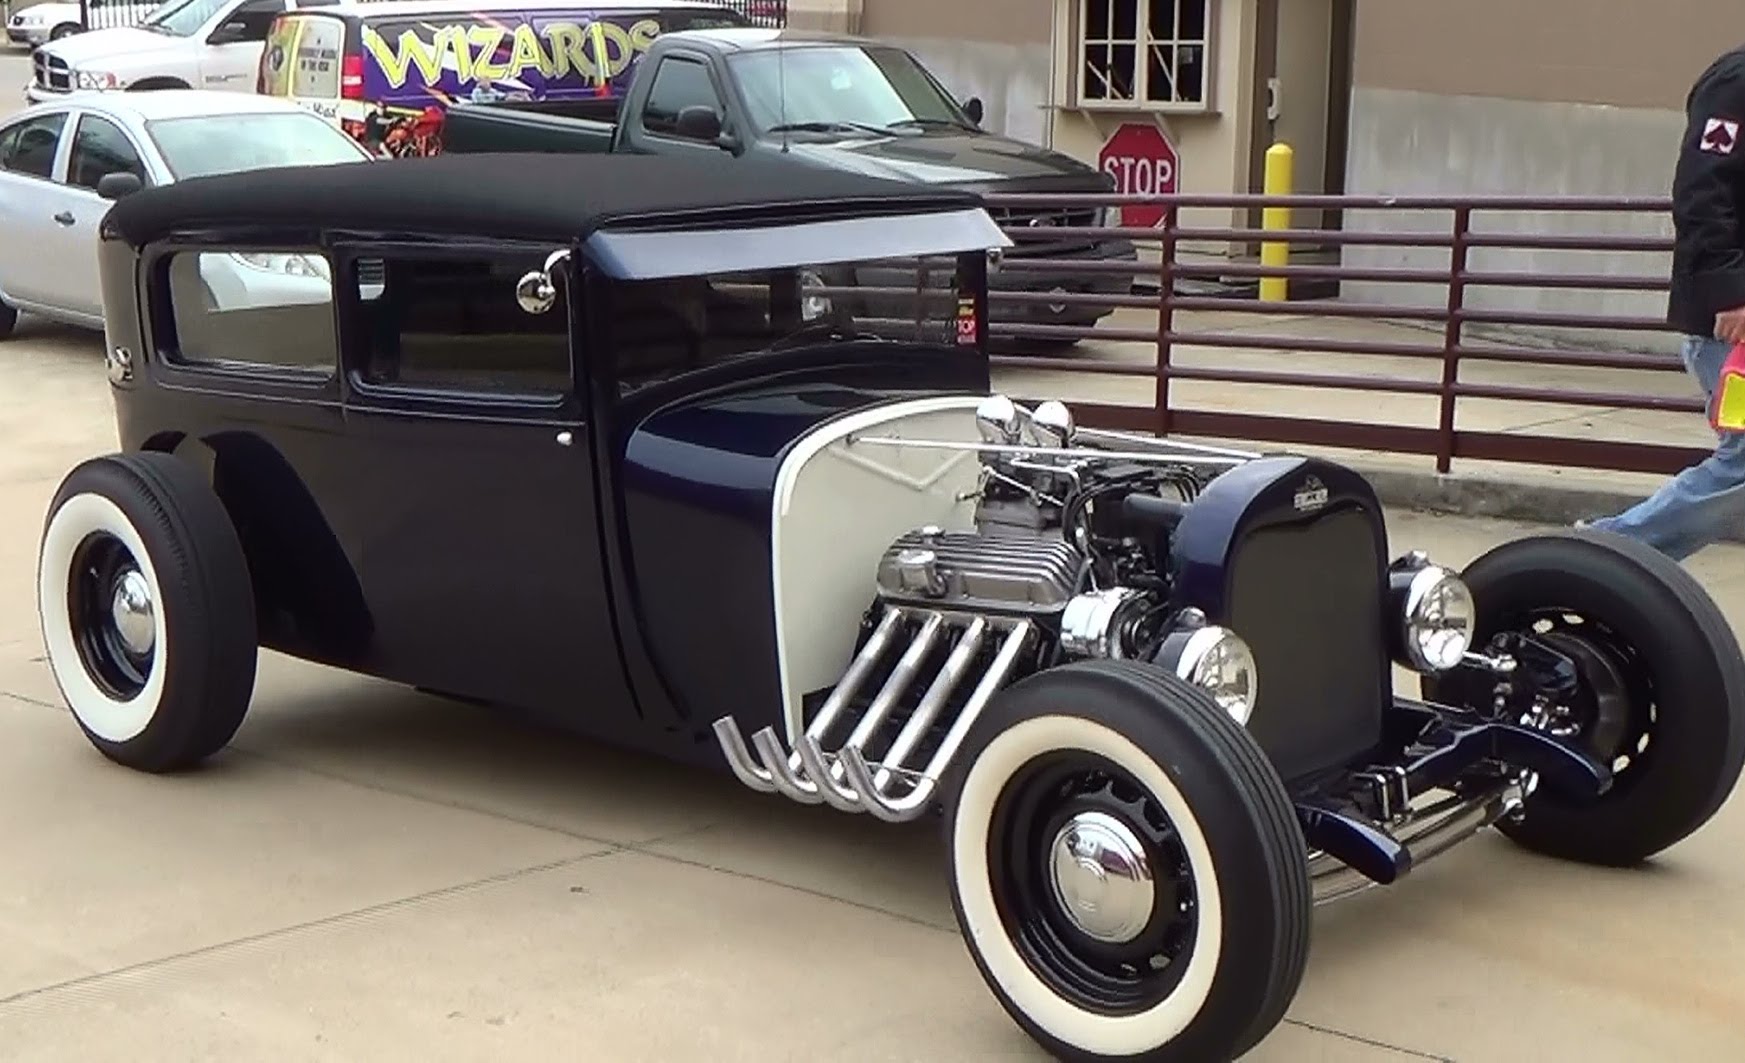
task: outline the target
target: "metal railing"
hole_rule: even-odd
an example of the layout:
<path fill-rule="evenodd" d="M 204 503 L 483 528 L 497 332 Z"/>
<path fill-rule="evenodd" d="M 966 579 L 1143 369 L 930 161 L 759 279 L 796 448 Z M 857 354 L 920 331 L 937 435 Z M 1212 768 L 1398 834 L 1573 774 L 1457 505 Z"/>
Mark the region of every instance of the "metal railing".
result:
<path fill-rule="evenodd" d="M 1668 443 L 1555 432 L 1556 423 L 1587 412 L 1672 411 L 1700 422 L 1702 399 L 1684 373 L 1662 314 L 1667 280 L 1664 265 L 1640 264 L 1641 255 L 1669 255 L 1673 244 L 1660 225 L 1671 207 L 1665 199 L 1495 198 L 1231 195 L 1154 197 L 996 194 L 988 206 L 1012 212 L 1159 203 L 1167 212 L 1158 229 L 1009 226 L 1014 243 L 1133 239 L 1142 249 L 1139 264 L 1068 256 L 1007 255 L 992 297 L 991 335 L 1020 342 L 1086 341 L 1072 354 L 995 354 L 997 370 L 1148 379 L 1150 403 L 1072 402 L 1088 425 L 1149 432 L 1428 455 L 1444 473 L 1457 458 L 1657 473 L 1674 472 L 1707 453 L 1688 437 Z M 1416 423 L 1279 411 L 1197 408 L 1178 401 L 1181 382 L 1298 389 L 1312 407 L 1338 392 L 1420 397 Z M 1339 214 L 1343 228 L 1260 229 L 1230 222 L 1268 207 Z M 1496 403 L 1533 404 L 1547 415 L 1529 431 L 1468 426 L 1460 415 Z M 1149 279 L 1158 291 L 1100 295 L 1057 290 L 1063 282 L 1113 274 Z M 1264 267 L 1241 252 L 1271 240 L 1339 259 Z M 1239 291 L 1265 277 L 1285 277 L 1289 285 L 1321 284 L 1327 297 L 1265 301 Z M 1299 319 L 1293 330 L 1200 327 L 1195 318 L 1233 315 Z M 1125 311 L 1090 327 L 1048 324 L 1039 309 Z M 1385 322 L 1390 327 L 1367 336 L 1328 336 L 1301 324 Z M 1429 298 L 1403 302 L 1378 291 L 1401 284 L 1429 290 Z M 1190 210 L 1220 210 L 1224 224 L 1184 224 Z M 1582 307 L 1584 293 L 1640 305 Z M 1588 231 L 1553 231 L 1552 216 L 1568 216 Z M 1556 259 L 1572 253 L 1600 263 L 1572 269 Z M 1194 293 L 1193 285 L 1225 285 L 1224 294 Z M 1442 217 L 1431 226 L 1407 227 L 1426 213 Z M 1564 376 L 1552 384 L 1510 378 Z M 1570 381 L 1583 375 L 1602 378 L 1596 385 Z M 1534 308 L 1561 301 L 1575 309 Z M 1495 214 L 1503 226 L 1478 224 Z M 1633 257 L 1639 269 L 1619 271 Z"/>
<path fill-rule="evenodd" d="M 724 5 L 737 11 L 755 26 L 773 28 L 782 28 L 787 25 L 788 11 L 788 0 L 720 0 Z"/>
<path fill-rule="evenodd" d="M 142 23 L 151 13 L 155 5 L 149 0 L 80 0 L 81 20 L 82 28 L 86 31 L 114 28 L 128 28 Z"/>

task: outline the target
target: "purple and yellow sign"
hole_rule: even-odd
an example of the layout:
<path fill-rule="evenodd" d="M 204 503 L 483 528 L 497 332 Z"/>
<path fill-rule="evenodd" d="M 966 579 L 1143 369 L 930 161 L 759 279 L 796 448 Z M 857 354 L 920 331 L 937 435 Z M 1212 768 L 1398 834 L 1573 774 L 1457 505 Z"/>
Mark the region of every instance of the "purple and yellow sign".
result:
<path fill-rule="evenodd" d="M 432 100 L 557 100 L 622 95 L 634 68 L 661 30 L 659 18 L 585 11 L 548 11 L 482 11 L 438 21 L 415 19 L 367 24 L 363 27 L 364 98 L 390 105 L 420 104 Z"/>

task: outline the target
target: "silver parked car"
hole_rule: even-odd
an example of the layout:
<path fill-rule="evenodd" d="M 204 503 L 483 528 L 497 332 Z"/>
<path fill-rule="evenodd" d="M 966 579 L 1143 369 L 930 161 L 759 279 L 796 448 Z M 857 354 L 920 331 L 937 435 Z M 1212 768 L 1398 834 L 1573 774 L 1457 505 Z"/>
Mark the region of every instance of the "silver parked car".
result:
<path fill-rule="evenodd" d="M 373 156 L 347 135 L 296 105 L 277 99 L 220 91 L 170 90 L 122 94 L 84 94 L 30 107 L 0 124 L 0 299 L 0 339 L 11 333 L 20 309 L 79 327 L 103 328 L 97 261 L 98 225 L 114 199 L 142 188 L 213 174 L 284 165 L 369 161 Z M 202 270 L 207 296 L 219 307 L 324 301 L 330 288 L 324 263 L 304 256 L 239 254 L 205 257 Z"/>

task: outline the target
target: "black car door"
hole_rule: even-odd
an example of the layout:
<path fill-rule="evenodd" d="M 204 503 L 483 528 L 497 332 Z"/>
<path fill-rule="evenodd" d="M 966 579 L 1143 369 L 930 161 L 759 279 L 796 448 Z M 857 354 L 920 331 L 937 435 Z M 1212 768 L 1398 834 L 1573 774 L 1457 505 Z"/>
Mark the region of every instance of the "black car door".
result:
<path fill-rule="evenodd" d="M 569 306 L 561 270 L 554 303 L 545 313 L 530 313 L 517 301 L 516 282 L 556 248 L 483 242 L 474 246 L 372 244 L 335 248 L 341 271 L 346 431 L 352 443 L 353 520 L 363 592 L 371 610 L 380 673 L 424 687 L 570 718 L 585 729 L 608 732 L 635 721 L 634 706 L 620 667 L 599 546 L 595 487 L 579 343 L 571 345 Z"/>

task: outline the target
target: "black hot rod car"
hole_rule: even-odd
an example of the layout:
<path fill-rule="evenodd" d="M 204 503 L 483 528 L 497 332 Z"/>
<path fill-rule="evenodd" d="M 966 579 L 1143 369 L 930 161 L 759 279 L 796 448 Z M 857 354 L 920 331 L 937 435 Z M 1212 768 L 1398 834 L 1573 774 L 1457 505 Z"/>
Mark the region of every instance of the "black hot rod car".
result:
<path fill-rule="evenodd" d="M 259 646 L 460 697 L 544 713 L 602 738 L 729 770 L 749 788 L 894 822 L 941 814 L 953 904 L 974 963 L 1013 1018 L 1054 1054 L 1080 1059 L 1227 1060 L 1257 1044 L 1283 1017 L 1303 974 L 1314 902 L 1400 879 L 1425 860 L 1492 824 L 1525 846 L 1576 860 L 1629 865 L 1676 843 L 1710 819 L 1734 787 L 1745 752 L 1745 661 L 1717 607 L 1679 567 L 1626 541 L 1585 532 L 1537 535 L 1496 548 L 1460 574 L 1389 543 L 1375 493 L 1340 464 L 1080 429 L 1066 406 L 990 395 L 986 280 L 1007 241 L 973 197 L 835 174 L 697 158 L 478 155 L 359 167 L 302 167 L 192 180 L 123 197 L 104 220 L 100 247 L 108 361 L 123 451 L 79 464 L 55 494 L 40 545 L 40 611 L 50 664 L 76 720 L 103 755 L 149 773 L 190 767 L 226 746 L 246 713 Z M 890 283 L 822 316 L 804 314 L 801 272 L 848 262 L 879 262 Z M 277 278 L 220 301 L 203 278 L 214 256 Z"/>

